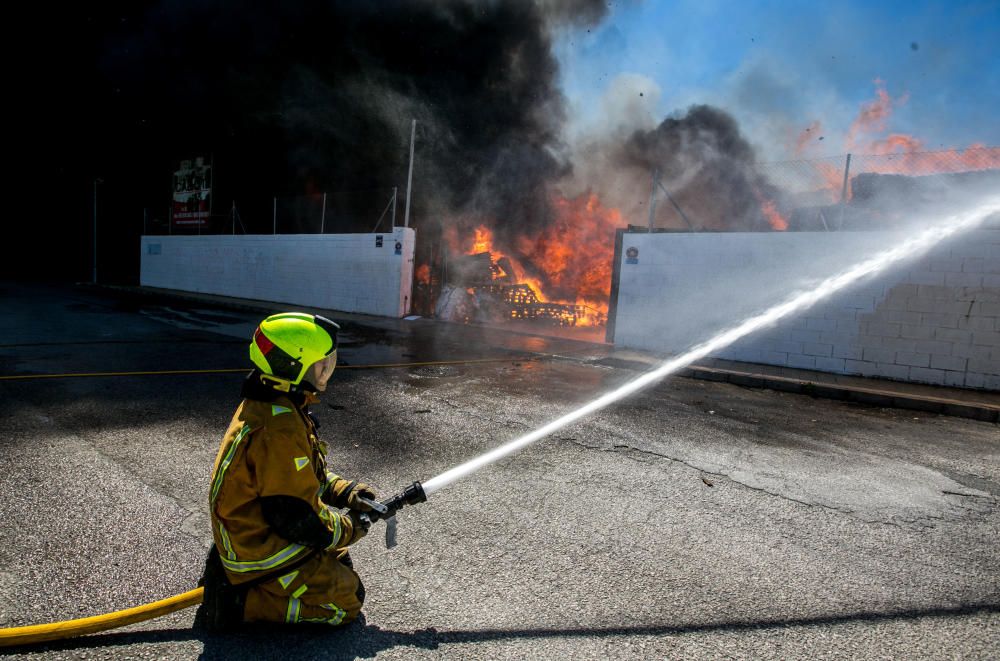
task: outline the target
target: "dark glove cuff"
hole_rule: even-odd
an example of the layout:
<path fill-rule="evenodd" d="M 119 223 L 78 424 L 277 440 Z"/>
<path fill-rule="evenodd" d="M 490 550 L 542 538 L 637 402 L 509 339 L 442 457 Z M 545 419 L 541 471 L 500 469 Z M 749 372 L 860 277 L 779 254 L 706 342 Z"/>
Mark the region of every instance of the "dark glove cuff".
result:
<path fill-rule="evenodd" d="M 338 508 L 347 508 L 350 496 L 359 482 L 356 480 L 352 480 L 344 490 L 333 499 L 333 505 Z"/>

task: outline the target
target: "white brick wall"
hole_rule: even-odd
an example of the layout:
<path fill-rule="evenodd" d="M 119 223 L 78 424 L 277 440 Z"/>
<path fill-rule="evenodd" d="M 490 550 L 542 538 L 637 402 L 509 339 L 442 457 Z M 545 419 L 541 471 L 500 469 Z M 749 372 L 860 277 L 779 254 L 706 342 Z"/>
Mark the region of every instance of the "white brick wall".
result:
<path fill-rule="evenodd" d="M 722 351 L 718 358 L 910 381 L 973 388 L 1000 389 L 1000 229 L 981 229 L 956 237 L 928 253 L 886 271 Z M 677 353 L 872 254 L 898 243 L 906 235 L 891 232 L 624 234 L 614 342 L 618 346 Z M 625 253 L 630 246 L 639 249 L 638 264 L 627 264 Z"/>
<path fill-rule="evenodd" d="M 142 285 L 392 317 L 406 315 L 411 301 L 415 234 L 412 228 L 395 228 L 393 232 L 382 234 L 156 236 L 142 236 L 140 281 Z M 394 254 L 396 242 L 401 243 L 401 255 Z M 382 247 L 376 247 L 377 236 L 382 236 Z"/>

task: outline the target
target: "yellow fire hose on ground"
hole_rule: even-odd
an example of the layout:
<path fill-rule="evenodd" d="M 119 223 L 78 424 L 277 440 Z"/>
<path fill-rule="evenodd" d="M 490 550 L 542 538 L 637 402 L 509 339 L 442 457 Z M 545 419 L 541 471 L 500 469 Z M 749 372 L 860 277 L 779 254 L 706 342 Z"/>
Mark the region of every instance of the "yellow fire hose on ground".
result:
<path fill-rule="evenodd" d="M 91 617 L 37 625 L 0 629 L 0 647 L 7 647 L 45 642 L 99 632 L 159 617 L 186 608 L 200 604 L 204 595 L 204 588 L 200 587 L 190 591 L 165 599 L 128 609 Z"/>

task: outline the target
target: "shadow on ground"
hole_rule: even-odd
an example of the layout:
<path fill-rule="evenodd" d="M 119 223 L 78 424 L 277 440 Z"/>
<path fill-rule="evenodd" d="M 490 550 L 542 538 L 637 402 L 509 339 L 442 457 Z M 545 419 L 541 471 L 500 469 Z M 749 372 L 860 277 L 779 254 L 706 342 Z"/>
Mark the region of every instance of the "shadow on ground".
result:
<path fill-rule="evenodd" d="M 10 648 L 8 652 L 84 650 L 170 642 L 199 641 L 205 645 L 199 658 L 206 660 L 232 658 L 235 652 L 241 657 L 258 659 L 303 658 L 344 659 L 371 658 L 383 651 L 399 647 L 434 650 L 445 644 L 465 644 L 517 639 L 592 638 L 643 636 L 672 636 L 703 633 L 748 631 L 864 623 L 874 624 L 911 621 L 931 617 L 963 617 L 1000 613 L 1000 603 L 981 604 L 878 612 L 858 612 L 845 614 L 798 618 L 676 624 L 581 628 L 442 630 L 431 628 L 409 632 L 394 631 L 366 623 L 363 618 L 340 629 L 330 630 L 318 625 L 300 625 L 293 629 L 272 625 L 255 625 L 252 630 L 223 634 L 209 634 L 201 629 L 155 630 L 137 632 L 100 634 L 37 646 Z"/>

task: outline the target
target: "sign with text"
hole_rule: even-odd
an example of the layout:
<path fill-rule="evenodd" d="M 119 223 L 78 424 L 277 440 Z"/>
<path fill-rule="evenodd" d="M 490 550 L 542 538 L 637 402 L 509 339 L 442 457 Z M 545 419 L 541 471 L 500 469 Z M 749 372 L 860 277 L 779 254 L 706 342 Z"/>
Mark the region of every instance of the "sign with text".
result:
<path fill-rule="evenodd" d="M 204 158 L 200 157 L 191 160 L 182 160 L 173 177 L 172 223 L 176 228 L 208 226 L 211 212 L 212 165 L 206 162 Z"/>

